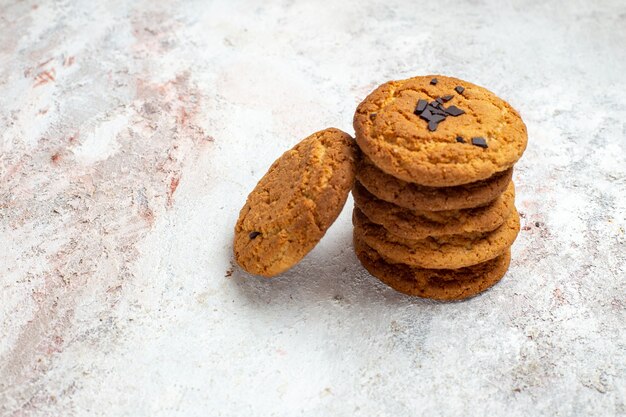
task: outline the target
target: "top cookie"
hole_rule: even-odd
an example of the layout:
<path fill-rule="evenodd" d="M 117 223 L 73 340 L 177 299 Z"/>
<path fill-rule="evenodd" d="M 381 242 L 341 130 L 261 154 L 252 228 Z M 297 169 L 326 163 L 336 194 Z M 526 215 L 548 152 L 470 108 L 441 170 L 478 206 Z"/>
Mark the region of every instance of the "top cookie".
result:
<path fill-rule="evenodd" d="M 354 181 L 355 172 L 356 145 L 350 135 L 334 128 L 315 133 L 303 140 L 276 160 L 251 193 L 241 211 L 235 228 L 234 251 L 237 262 L 250 273 L 270 277 L 285 271 L 294 265 L 306 255 L 324 235 L 327 229 L 341 212 Z"/>
<path fill-rule="evenodd" d="M 362 151 L 383 171 L 405 181 L 433 187 L 455 186 L 482 180 L 511 167 L 521 156 L 527 145 L 526 128 L 518 113 L 508 104 L 486 89 L 456 78 L 432 75 L 385 83 L 372 92 L 358 107 L 354 117 L 356 139 Z"/>

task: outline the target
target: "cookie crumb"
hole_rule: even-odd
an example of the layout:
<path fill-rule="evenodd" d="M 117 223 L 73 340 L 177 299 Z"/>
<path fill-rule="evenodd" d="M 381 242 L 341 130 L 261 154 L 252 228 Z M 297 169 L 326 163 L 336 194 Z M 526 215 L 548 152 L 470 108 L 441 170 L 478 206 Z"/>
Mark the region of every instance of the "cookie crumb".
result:
<path fill-rule="evenodd" d="M 226 270 L 225 275 L 226 278 L 229 278 L 233 276 L 235 266 L 233 262 L 231 260 L 230 264 L 230 268 Z"/>

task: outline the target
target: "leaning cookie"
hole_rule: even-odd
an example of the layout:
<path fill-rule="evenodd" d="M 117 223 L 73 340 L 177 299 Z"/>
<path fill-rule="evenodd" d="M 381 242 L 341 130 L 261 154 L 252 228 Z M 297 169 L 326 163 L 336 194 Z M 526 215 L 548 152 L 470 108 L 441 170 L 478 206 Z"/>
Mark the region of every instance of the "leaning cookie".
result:
<path fill-rule="evenodd" d="M 474 296 L 496 284 L 506 274 L 510 261 L 510 250 L 506 250 L 503 254 L 491 260 L 475 265 L 459 269 L 423 269 L 401 264 L 393 264 L 388 262 L 377 252 L 355 234 L 354 245 L 357 257 L 370 274 L 397 291 L 409 295 L 445 301 L 465 299 Z"/>
<path fill-rule="evenodd" d="M 331 128 L 316 133 L 303 140 L 276 160 L 248 197 L 241 211 L 235 228 L 234 245 L 235 260 L 249 273 L 270 277 L 289 269 L 305 256 L 323 236 L 327 229 L 341 212 L 353 183 L 357 148 L 351 136 L 337 129 Z"/>
<path fill-rule="evenodd" d="M 434 187 L 449 187 L 483 180 L 512 167 L 521 156 L 527 145 L 527 133 L 525 125 L 517 112 L 506 102 L 484 88 L 456 78 L 441 76 L 422 76 L 399 81 L 390 81 L 377 88 L 358 106 L 354 119 L 357 142 L 362 150 L 382 171 L 404 181 Z"/>
<path fill-rule="evenodd" d="M 382 227 L 370 221 L 356 206 L 353 212 L 353 221 L 356 235 L 391 263 L 400 263 L 420 268 L 439 269 L 456 269 L 473 265 L 487 261 L 504 253 L 513 243 L 520 229 L 519 214 L 514 210 L 505 223 L 493 231 L 484 233 L 470 233 L 433 237 L 417 240 L 405 239 L 394 235 Z"/>
<path fill-rule="evenodd" d="M 370 193 L 381 199 L 402 207 L 414 210 L 438 211 L 463 209 L 476 207 L 484 205 L 496 199 L 507 187 L 511 180 L 513 168 L 498 173 L 487 179 L 463 185 L 448 187 L 429 187 L 403 181 L 383 172 L 374 166 L 367 157 L 362 157 L 357 167 L 357 179 Z"/>
<path fill-rule="evenodd" d="M 406 209 L 379 199 L 370 193 L 357 181 L 352 191 L 356 206 L 374 223 L 381 225 L 391 233 L 402 238 L 417 240 L 431 236 L 434 237 L 457 234 L 479 232 L 488 232 L 494 230 L 504 223 L 514 209 L 514 186 L 512 181 L 505 192 L 488 205 L 470 209 L 430 212 L 432 211 L 419 211 Z"/>

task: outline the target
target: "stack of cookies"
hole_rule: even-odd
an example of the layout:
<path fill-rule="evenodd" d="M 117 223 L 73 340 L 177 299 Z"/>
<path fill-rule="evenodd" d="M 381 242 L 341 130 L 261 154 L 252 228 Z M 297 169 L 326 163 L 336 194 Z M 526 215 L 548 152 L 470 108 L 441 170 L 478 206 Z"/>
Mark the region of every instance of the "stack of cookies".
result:
<path fill-rule="evenodd" d="M 526 128 L 518 113 L 507 103 L 484 88 L 453 78 L 438 76 L 428 76 L 388 82 L 376 89 L 358 106 L 354 121 L 357 143 L 361 150 L 353 192 L 355 207 L 353 214 L 355 251 L 360 261 L 370 273 L 400 292 L 433 299 L 450 300 L 466 298 L 485 290 L 500 280 L 507 270 L 510 260 L 510 248 L 519 231 L 519 216 L 514 206 L 513 166 L 521 156 L 527 144 Z"/>
<path fill-rule="evenodd" d="M 458 79 L 440 76 L 429 76 L 385 83 L 369 95 L 358 107 L 354 119 L 356 143 L 349 134 L 333 128 L 324 129 L 305 138 L 277 159 L 249 195 L 236 224 L 233 246 L 236 262 L 251 274 L 270 277 L 283 273 L 295 265 L 317 244 L 340 213 L 351 189 L 355 200 L 353 216 L 355 251 L 360 261 L 370 273 L 397 290 L 407 294 L 442 300 L 452 300 L 470 297 L 492 286 L 502 278 L 510 263 L 510 248 L 519 231 L 519 216 L 514 206 L 513 166 L 524 152 L 527 141 L 526 128 L 518 113 L 507 103 L 483 88 Z"/>

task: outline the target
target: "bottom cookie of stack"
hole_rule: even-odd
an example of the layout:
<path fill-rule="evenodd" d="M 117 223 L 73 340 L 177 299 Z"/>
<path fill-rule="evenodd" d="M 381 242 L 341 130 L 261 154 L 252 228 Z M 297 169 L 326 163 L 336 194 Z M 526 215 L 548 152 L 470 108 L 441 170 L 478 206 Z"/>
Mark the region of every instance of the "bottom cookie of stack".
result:
<path fill-rule="evenodd" d="M 503 277 L 507 270 L 510 262 L 510 249 L 506 250 L 503 254 L 493 259 L 475 265 L 457 269 L 425 269 L 402 264 L 389 263 L 375 250 L 366 244 L 355 231 L 354 238 L 354 247 L 357 257 L 365 268 L 374 276 L 384 283 L 396 290 L 405 294 L 440 300 L 459 300 L 471 297 L 489 288 L 495 284 Z"/>

